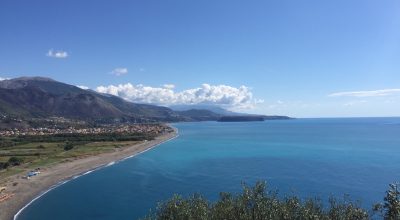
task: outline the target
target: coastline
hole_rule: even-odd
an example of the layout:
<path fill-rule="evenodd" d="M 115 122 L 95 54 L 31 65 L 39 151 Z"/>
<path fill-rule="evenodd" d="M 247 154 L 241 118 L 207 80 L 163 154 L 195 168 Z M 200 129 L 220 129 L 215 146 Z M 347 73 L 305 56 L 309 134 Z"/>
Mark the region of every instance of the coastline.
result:
<path fill-rule="evenodd" d="M 0 219 L 16 219 L 20 212 L 34 201 L 53 189 L 71 180 L 92 172 L 98 169 L 109 166 L 147 151 L 157 146 L 178 136 L 178 130 L 173 127 L 174 132 L 165 134 L 155 138 L 154 140 L 143 142 L 137 144 L 114 152 L 101 154 L 58 164 L 48 167 L 44 167 L 41 174 L 28 180 L 22 178 L 23 174 L 19 174 L 8 177 L 5 181 L 8 189 L 7 192 L 15 194 L 12 198 L 1 203 L 0 204 Z M 14 187 L 13 183 L 19 183 Z"/>

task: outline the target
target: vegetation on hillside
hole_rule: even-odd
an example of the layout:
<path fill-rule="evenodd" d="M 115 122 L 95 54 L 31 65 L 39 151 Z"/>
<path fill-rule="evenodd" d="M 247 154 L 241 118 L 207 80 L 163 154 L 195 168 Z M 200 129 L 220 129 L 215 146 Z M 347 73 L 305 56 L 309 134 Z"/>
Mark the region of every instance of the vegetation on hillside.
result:
<path fill-rule="evenodd" d="M 8 80 L 4 80 L 0 81 L 0 129 L 7 129 L 33 127 L 39 127 L 60 126 L 60 120 L 63 125 L 77 123 L 84 123 L 88 125 L 95 124 L 134 123 L 167 122 L 192 121 L 206 121 L 210 120 L 215 121 L 224 115 L 237 115 L 238 113 L 228 111 L 220 108 L 204 109 L 194 109 L 190 108 L 186 110 L 176 111 L 166 107 L 146 104 L 133 103 L 116 96 L 100 93 L 90 90 L 86 90 L 47 78 L 41 77 L 21 77 Z M 258 116 L 267 119 L 289 119 L 288 117 L 280 116 Z"/>
<path fill-rule="evenodd" d="M 139 104 L 132 103 L 115 96 L 105 94 L 101 94 L 91 90 L 86 90 L 47 78 L 39 77 L 21 77 L 13 79 L 0 81 L 0 118 L 4 127 L 13 128 L 18 125 L 23 126 L 29 126 L 30 122 L 22 123 L 26 120 L 30 121 L 31 118 L 47 118 L 56 116 L 71 119 L 80 119 L 88 122 L 109 123 L 115 121 L 127 120 L 132 122 L 175 121 L 180 120 L 181 117 L 177 115 L 169 108 L 151 105 Z"/>
<path fill-rule="evenodd" d="M 234 194 L 224 192 L 220 194 L 220 199 L 212 203 L 199 194 L 195 194 L 187 198 L 176 195 L 164 202 L 159 204 L 155 212 L 152 212 L 144 219 L 149 220 L 155 219 L 160 220 L 194 219 L 193 220 L 221 219 L 234 220 L 294 220 L 360 220 L 380 218 L 391 220 L 395 220 L 400 219 L 400 192 L 397 184 L 391 184 L 384 199 L 384 203 L 375 205 L 372 210 L 367 210 L 361 207 L 358 203 L 346 198 L 339 200 L 331 197 L 327 206 L 320 199 L 307 199 L 303 200 L 296 196 L 289 196 L 281 197 L 274 191 L 268 191 L 265 182 L 257 182 L 254 187 L 244 185 L 242 193 Z"/>

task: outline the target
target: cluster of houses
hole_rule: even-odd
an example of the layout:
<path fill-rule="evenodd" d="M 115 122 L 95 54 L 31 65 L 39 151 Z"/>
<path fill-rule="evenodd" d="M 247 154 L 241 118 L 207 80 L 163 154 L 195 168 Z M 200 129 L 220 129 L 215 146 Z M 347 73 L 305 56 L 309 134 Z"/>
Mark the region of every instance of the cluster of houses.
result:
<path fill-rule="evenodd" d="M 162 124 L 133 124 L 131 125 L 111 125 L 102 127 L 88 128 L 78 128 L 70 127 L 65 129 L 51 128 L 44 127 L 36 128 L 30 128 L 22 129 L 16 128 L 4 130 L 0 130 L 0 136 L 5 136 L 12 137 L 10 136 L 41 135 L 68 134 L 94 134 L 117 133 L 143 133 L 160 134 L 170 132 L 172 132 L 172 128 Z"/>

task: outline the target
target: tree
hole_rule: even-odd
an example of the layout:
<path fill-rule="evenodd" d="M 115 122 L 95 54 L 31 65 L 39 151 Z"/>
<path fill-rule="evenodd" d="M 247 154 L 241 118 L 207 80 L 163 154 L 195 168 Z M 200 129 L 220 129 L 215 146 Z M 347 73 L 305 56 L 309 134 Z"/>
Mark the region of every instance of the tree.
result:
<path fill-rule="evenodd" d="M 7 162 L 0 162 L 0 170 L 3 169 L 7 169 L 5 168 L 9 167 L 9 163 Z"/>
<path fill-rule="evenodd" d="M 376 204 L 374 208 L 374 211 L 379 211 L 383 215 L 384 219 L 389 220 L 396 220 L 400 219 L 400 199 L 399 184 L 397 183 L 392 183 L 394 184 L 389 184 L 389 189 L 390 190 L 386 191 L 386 195 L 384 198 L 384 203 L 382 204 Z"/>
<path fill-rule="evenodd" d="M 15 166 L 20 165 L 23 161 L 23 159 L 16 157 L 10 157 L 8 161 L 8 162 L 10 166 Z"/>
<path fill-rule="evenodd" d="M 64 146 L 64 150 L 67 151 L 68 151 L 74 148 L 74 144 L 70 142 L 66 142 Z"/>

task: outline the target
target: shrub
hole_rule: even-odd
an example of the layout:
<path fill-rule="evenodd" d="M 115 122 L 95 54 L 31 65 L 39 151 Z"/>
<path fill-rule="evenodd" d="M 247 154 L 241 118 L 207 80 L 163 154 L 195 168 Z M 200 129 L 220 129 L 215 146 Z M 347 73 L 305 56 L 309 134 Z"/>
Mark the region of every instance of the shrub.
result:
<path fill-rule="evenodd" d="M 68 151 L 74 148 L 74 144 L 70 142 L 66 142 L 64 146 L 64 150 L 67 151 Z"/>
<path fill-rule="evenodd" d="M 44 149 L 46 148 L 42 145 L 38 145 L 37 148 L 38 149 Z"/>
<path fill-rule="evenodd" d="M 20 165 L 23 161 L 23 159 L 16 157 L 10 157 L 8 161 L 8 162 L 10 166 L 15 166 Z"/>
<path fill-rule="evenodd" d="M 376 211 L 380 212 L 383 218 L 387 220 L 395 220 L 400 219 L 400 195 L 399 186 L 398 182 L 393 184 L 389 184 L 389 189 L 390 190 L 386 191 L 386 195 L 384 198 L 384 203 L 382 204 L 376 204 L 374 208 L 374 211 Z"/>
<path fill-rule="evenodd" d="M 7 162 L 0 162 L 0 170 L 3 169 L 7 169 L 5 168 L 9 167 L 9 163 Z"/>
<path fill-rule="evenodd" d="M 144 219 L 160 219 L 164 220 L 175 219 L 197 219 L 201 220 L 212 219 L 227 219 L 232 220 L 236 219 L 245 220 L 270 220 L 312 219 L 327 220 L 331 219 L 350 220 L 360 220 L 369 219 L 368 212 L 364 209 L 360 208 L 357 204 L 346 198 L 342 201 L 334 199 L 330 199 L 329 206 L 325 209 L 322 202 L 317 199 L 308 199 L 303 201 L 296 196 L 288 196 L 280 198 L 275 191 L 267 191 L 266 182 L 258 182 L 252 187 L 243 184 L 243 189 L 241 193 L 235 195 L 228 193 L 220 193 L 220 197 L 218 201 L 211 203 L 198 194 L 196 194 L 188 198 L 184 198 L 179 195 L 174 195 L 171 199 L 159 204 L 155 212 L 149 215 Z"/>

